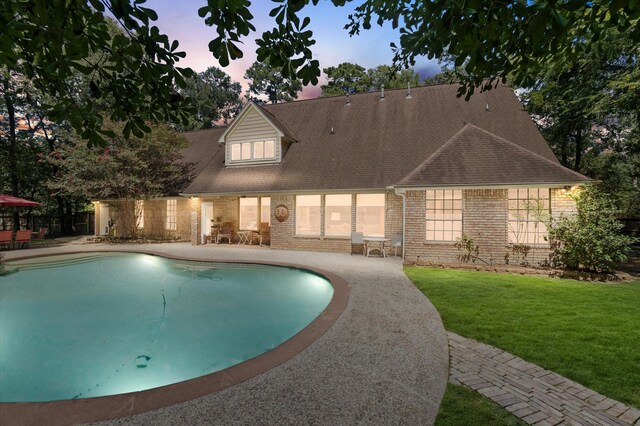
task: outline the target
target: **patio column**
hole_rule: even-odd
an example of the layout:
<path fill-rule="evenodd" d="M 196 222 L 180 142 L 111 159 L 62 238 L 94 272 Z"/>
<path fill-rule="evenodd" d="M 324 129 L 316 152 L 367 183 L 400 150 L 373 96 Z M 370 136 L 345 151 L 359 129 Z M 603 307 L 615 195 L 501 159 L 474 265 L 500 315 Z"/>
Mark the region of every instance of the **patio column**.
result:
<path fill-rule="evenodd" d="M 201 220 L 201 197 L 191 197 L 191 245 L 200 245 L 202 237 Z"/>

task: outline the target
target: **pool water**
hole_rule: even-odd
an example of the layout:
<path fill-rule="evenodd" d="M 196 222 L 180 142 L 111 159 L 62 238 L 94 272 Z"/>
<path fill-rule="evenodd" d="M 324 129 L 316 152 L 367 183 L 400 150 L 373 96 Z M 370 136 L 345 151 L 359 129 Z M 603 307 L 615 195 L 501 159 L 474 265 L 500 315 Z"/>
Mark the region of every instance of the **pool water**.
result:
<path fill-rule="evenodd" d="M 85 254 L 41 258 L 37 260 L 5 262 L 6 271 L 0 278 L 0 402 L 31 402 L 93 397 L 139 391 L 182 381 L 219 371 L 259 355 L 279 345 L 303 329 L 323 311 L 332 298 L 333 288 L 328 280 L 309 271 L 274 266 L 192 262 L 179 261 L 143 254 Z"/>

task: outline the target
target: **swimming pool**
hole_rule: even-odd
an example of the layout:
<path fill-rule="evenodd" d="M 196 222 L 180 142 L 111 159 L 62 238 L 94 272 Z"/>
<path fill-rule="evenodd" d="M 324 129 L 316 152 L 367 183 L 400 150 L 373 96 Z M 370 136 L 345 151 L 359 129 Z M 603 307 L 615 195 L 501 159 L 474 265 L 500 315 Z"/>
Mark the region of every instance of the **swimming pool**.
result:
<path fill-rule="evenodd" d="M 279 345 L 302 330 L 326 308 L 333 296 L 333 287 L 327 279 L 310 271 L 276 266 L 179 261 L 143 254 L 111 254 L 54 256 L 36 260 L 5 262 L 10 272 L 0 277 L 0 402 L 32 402 L 94 397 L 140 391 L 179 382 L 219 371 L 257 356 Z"/>

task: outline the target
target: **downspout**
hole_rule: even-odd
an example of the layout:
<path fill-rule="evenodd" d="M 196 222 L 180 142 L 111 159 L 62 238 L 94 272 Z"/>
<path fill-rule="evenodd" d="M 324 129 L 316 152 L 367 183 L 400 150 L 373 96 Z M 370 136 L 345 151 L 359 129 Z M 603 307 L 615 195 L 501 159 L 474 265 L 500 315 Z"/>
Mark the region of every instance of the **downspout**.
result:
<path fill-rule="evenodd" d="M 402 196 L 402 256 L 403 264 L 405 259 L 406 237 L 406 190 L 400 190 L 396 187 L 394 187 L 394 191 L 396 195 Z"/>

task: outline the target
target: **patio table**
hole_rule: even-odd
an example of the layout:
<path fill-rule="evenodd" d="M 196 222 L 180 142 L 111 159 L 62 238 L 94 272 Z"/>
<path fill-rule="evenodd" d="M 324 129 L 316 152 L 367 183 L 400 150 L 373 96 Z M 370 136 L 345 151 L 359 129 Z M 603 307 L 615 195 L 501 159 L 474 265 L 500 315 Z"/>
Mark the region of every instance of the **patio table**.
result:
<path fill-rule="evenodd" d="M 237 233 L 239 238 L 238 245 L 243 245 L 247 244 L 251 245 L 251 240 L 250 238 L 251 234 L 255 231 L 249 230 L 239 230 Z"/>
<path fill-rule="evenodd" d="M 385 247 L 385 243 L 390 240 L 384 237 L 378 237 L 368 236 L 370 237 L 365 236 L 363 239 L 365 247 L 366 256 L 369 257 L 370 253 L 376 251 L 380 253 L 382 257 L 386 257 Z"/>

